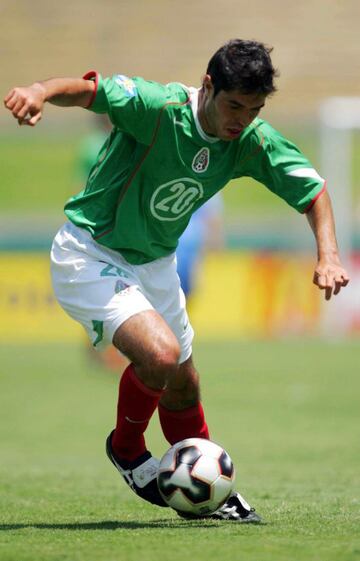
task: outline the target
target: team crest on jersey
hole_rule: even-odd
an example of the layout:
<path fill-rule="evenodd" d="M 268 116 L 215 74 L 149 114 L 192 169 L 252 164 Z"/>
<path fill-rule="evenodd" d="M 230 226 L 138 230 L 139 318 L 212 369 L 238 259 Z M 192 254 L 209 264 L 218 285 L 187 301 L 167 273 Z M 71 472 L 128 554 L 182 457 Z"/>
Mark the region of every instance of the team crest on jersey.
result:
<path fill-rule="evenodd" d="M 209 149 L 208 147 L 204 147 L 199 150 L 199 151 L 195 156 L 192 163 L 192 169 L 197 173 L 202 173 L 206 171 L 209 165 L 210 154 Z"/>
<path fill-rule="evenodd" d="M 126 96 L 130 98 L 135 97 L 137 93 L 137 89 L 135 84 L 133 80 L 123 75 L 118 74 L 115 78 L 115 82 L 124 89 Z"/>

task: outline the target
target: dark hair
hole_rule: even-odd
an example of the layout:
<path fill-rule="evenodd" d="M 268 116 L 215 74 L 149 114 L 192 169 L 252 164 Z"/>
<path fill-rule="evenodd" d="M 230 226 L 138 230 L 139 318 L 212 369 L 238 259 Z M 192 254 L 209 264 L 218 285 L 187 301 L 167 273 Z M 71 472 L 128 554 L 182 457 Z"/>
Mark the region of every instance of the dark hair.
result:
<path fill-rule="evenodd" d="M 245 94 L 255 93 L 268 95 L 273 93 L 277 90 L 272 80 L 279 74 L 272 65 L 270 54 L 273 49 L 259 42 L 248 40 L 234 39 L 229 41 L 219 49 L 217 50 L 208 63 L 207 72 L 211 77 L 214 88 L 214 97 L 221 90 L 229 91 L 235 89 L 240 91 Z"/>

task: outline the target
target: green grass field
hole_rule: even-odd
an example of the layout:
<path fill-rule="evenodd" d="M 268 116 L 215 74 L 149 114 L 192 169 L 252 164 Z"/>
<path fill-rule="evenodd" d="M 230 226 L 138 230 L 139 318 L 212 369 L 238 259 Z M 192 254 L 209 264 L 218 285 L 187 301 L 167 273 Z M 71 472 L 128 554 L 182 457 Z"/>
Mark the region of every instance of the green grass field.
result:
<path fill-rule="evenodd" d="M 183 521 L 171 511 L 151 506 L 137 499 L 125 485 L 104 455 L 104 440 L 113 425 L 117 388 L 117 376 L 87 362 L 83 349 L 73 346 L 0 346 L 0 374 L 1 448 L 0 561 L 179 561 L 185 559 L 201 561 L 354 561 L 360 559 L 360 477 L 359 378 L 360 350 L 357 342 L 299 341 L 210 344 L 201 343 L 194 348 L 203 383 L 203 397 L 213 438 L 228 449 L 237 467 L 237 487 L 267 520 L 266 526 L 250 527 L 224 522 Z M 166 448 L 155 418 L 149 431 L 149 445 L 154 454 L 162 454 Z"/>

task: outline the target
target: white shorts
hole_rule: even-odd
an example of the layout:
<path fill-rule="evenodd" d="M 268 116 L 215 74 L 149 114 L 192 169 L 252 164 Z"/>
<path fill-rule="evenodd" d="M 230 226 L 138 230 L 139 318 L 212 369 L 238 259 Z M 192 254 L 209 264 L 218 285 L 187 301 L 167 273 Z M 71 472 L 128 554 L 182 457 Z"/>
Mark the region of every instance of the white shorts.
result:
<path fill-rule="evenodd" d="M 77 227 L 71 223 L 65 223 L 55 237 L 51 251 L 51 274 L 55 294 L 61 306 L 71 317 L 81 323 L 87 332 L 95 348 L 101 349 L 112 343 L 113 336 L 118 327 L 133 315 L 146 310 L 156 310 L 165 320 L 177 338 L 181 349 L 180 362 L 184 362 L 192 353 L 193 330 L 189 322 L 185 306 L 185 299 L 176 270 L 176 258 L 173 254 L 143 265 L 131 265 L 117 252 L 98 244 L 86 230 Z"/>

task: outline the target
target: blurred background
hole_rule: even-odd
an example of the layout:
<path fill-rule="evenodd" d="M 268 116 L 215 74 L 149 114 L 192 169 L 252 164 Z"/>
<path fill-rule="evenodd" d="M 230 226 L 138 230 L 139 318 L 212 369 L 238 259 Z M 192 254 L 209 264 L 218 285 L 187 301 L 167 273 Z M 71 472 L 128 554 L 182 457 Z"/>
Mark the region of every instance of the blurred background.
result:
<path fill-rule="evenodd" d="M 360 330 L 360 264 L 360 136 L 356 128 L 360 118 L 356 101 L 345 128 L 338 104 L 324 110 L 324 101 L 330 97 L 360 96 L 360 45 L 358 31 L 360 8 L 358 0 L 306 0 L 297 4 L 283 0 L 259 1 L 252 6 L 243 0 L 217 2 L 184 0 L 180 5 L 170 0 L 95 1 L 57 2 L 39 0 L 35 3 L 18 0 L 15 4 L 3 3 L 0 8 L 2 71 L 1 89 L 3 97 L 11 87 L 55 76 L 80 76 L 93 68 L 105 75 L 120 73 L 164 82 L 175 81 L 199 86 L 208 60 L 215 50 L 229 38 L 239 37 L 260 40 L 274 47 L 273 60 L 280 73 L 277 93 L 268 103 L 262 115 L 300 147 L 323 176 L 330 172 L 328 187 L 334 201 L 338 218 L 338 234 L 345 261 L 352 270 L 352 286 L 334 301 L 323 305 L 321 294 L 312 284 L 315 245 L 305 217 L 299 215 L 257 183 L 246 179 L 232 183 L 223 191 L 217 239 L 204 244 L 200 266 L 196 267 L 191 287 L 190 314 L 198 337 L 206 339 L 288 336 L 293 335 L 351 334 Z M 35 129 L 20 127 L 3 108 L 0 112 L 0 269 L 0 335 L 1 341 L 72 341 L 83 338 L 82 330 L 62 313 L 54 300 L 49 282 L 48 253 L 52 238 L 64 219 L 62 210 L 65 200 L 84 186 L 86 159 L 92 159 L 96 151 L 97 124 L 92 114 L 79 109 L 61 109 L 47 106 L 43 120 Z"/>

